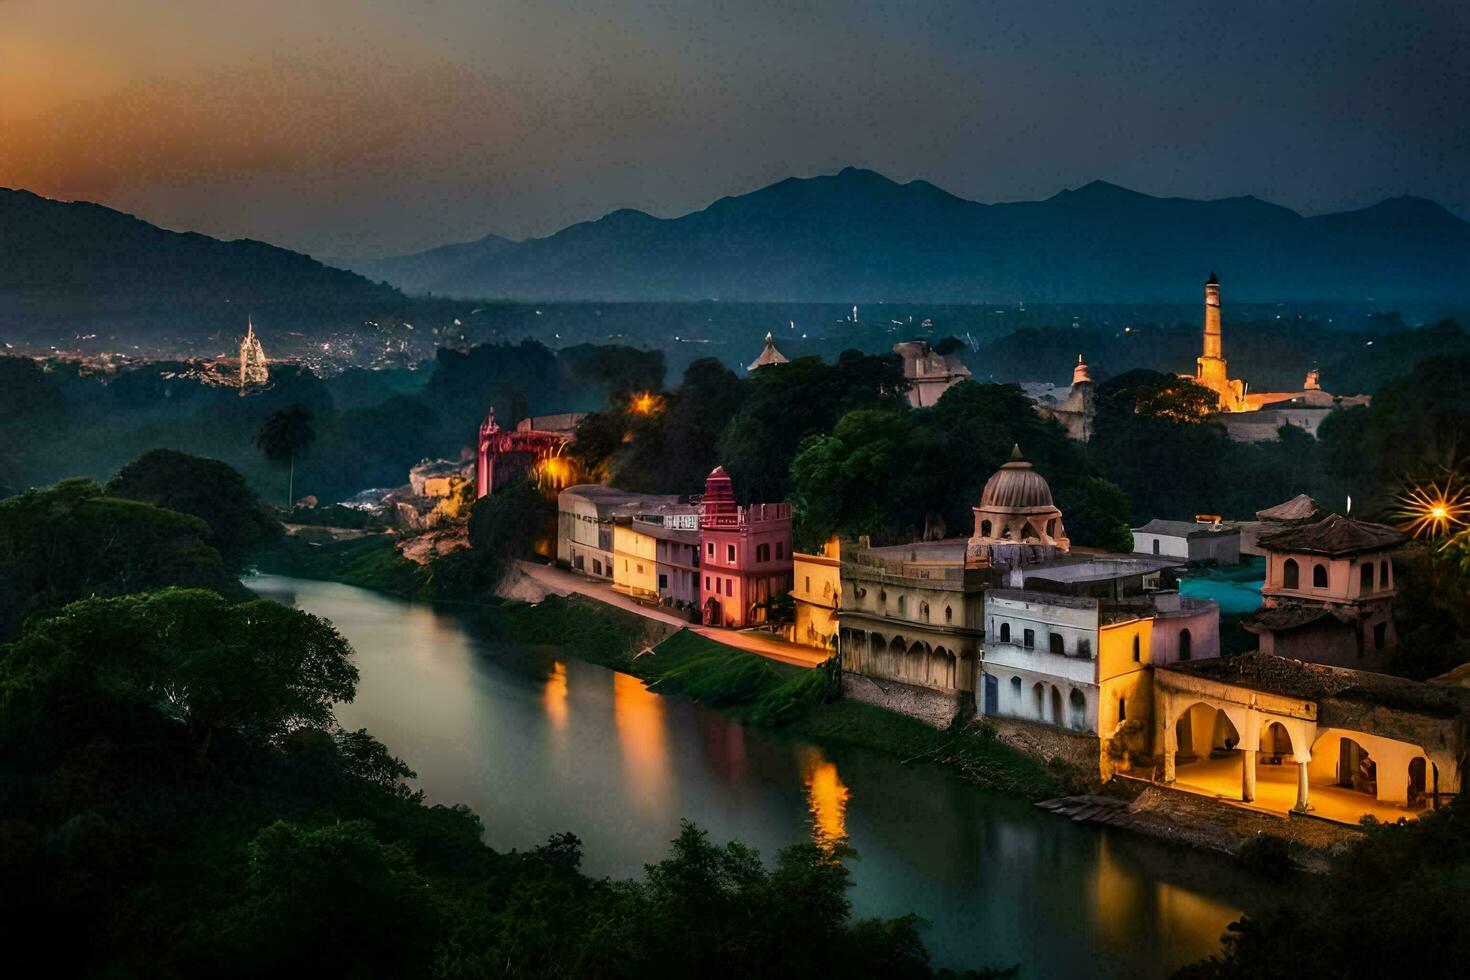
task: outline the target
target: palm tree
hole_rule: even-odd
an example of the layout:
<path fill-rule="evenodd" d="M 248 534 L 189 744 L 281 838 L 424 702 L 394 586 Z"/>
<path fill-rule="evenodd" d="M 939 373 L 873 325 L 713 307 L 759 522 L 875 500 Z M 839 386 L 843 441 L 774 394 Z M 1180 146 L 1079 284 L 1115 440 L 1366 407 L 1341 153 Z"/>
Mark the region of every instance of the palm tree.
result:
<path fill-rule="evenodd" d="M 293 506 L 294 496 L 294 460 L 306 451 L 316 437 L 313 425 L 314 418 L 310 410 L 300 403 L 296 403 L 274 413 L 265 420 L 255 440 L 256 447 L 273 463 L 285 463 L 289 467 L 287 510 Z"/>

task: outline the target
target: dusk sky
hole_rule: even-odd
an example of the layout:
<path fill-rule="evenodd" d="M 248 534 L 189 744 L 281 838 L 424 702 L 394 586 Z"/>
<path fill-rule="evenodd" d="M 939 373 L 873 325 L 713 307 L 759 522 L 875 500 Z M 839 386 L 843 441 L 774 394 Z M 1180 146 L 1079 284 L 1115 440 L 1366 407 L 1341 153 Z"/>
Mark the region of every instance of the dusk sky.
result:
<path fill-rule="evenodd" d="M 822 2 L 355 0 L 0 0 L 0 185 L 107 203 L 172 228 L 262 239 L 328 256 L 387 254 L 495 233 L 534 236 L 625 206 L 672 216 L 781 178 L 865 165 L 900 180 L 922 178 L 976 201 L 1033 199 L 1100 177 L 1153 194 L 1210 197 L 1252 194 L 1310 213 L 1353 208 L 1402 192 L 1426 196 L 1470 217 L 1470 5 L 1463 0 L 1204 2 Z"/>

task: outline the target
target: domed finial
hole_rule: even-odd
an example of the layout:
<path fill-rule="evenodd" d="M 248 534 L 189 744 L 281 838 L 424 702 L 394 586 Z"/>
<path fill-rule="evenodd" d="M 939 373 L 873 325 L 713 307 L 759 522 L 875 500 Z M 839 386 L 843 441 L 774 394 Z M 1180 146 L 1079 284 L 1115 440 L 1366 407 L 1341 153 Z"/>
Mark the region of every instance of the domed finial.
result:
<path fill-rule="evenodd" d="M 1091 381 L 1089 368 L 1084 359 L 1082 354 L 1079 353 L 1077 364 L 1074 369 L 1072 382 L 1074 385 L 1079 383 Z"/>

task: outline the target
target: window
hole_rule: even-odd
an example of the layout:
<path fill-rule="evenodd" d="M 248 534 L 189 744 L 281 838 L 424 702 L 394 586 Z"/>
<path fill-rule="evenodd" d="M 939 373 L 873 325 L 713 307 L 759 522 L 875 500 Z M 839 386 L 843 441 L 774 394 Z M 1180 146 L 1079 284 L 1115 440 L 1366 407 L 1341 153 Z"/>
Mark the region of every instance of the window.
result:
<path fill-rule="evenodd" d="M 1082 637 L 1077 640 L 1076 656 L 1091 659 L 1091 653 L 1090 638 Z"/>
<path fill-rule="evenodd" d="M 711 577 L 707 575 L 704 578 L 704 590 L 708 592 L 712 591 L 711 582 Z"/>
<path fill-rule="evenodd" d="M 602 575 L 602 562 L 598 559 L 593 559 L 593 569 L 595 575 Z"/>
<path fill-rule="evenodd" d="M 812 591 L 811 586 L 811 581 L 809 576 L 804 576 L 804 592 L 807 594 L 811 594 Z"/>
<path fill-rule="evenodd" d="M 1065 655 L 1065 649 L 1064 638 L 1061 634 L 1051 633 L 1049 636 L 1049 649 L 1051 653 L 1058 655 Z"/>
<path fill-rule="evenodd" d="M 644 574 L 645 570 L 643 563 L 638 563 L 637 568 L 637 574 Z"/>
<path fill-rule="evenodd" d="M 1141 647 L 1139 634 L 1135 633 L 1132 639 L 1132 658 L 1134 662 L 1141 662 Z"/>
<path fill-rule="evenodd" d="M 1390 565 L 1389 560 L 1385 559 L 1380 561 L 1379 570 L 1379 576 L 1380 588 L 1385 590 L 1390 588 Z"/>
<path fill-rule="evenodd" d="M 928 622 L 930 618 L 930 608 L 928 602 L 921 602 L 920 613 L 921 618 L 924 622 Z"/>
<path fill-rule="evenodd" d="M 945 620 L 947 623 L 952 621 L 952 608 L 946 605 L 945 612 Z"/>
<path fill-rule="evenodd" d="M 1288 558 L 1284 563 L 1282 569 L 1282 587 L 1288 589 L 1295 589 L 1299 588 L 1299 565 L 1295 559 Z"/>
<path fill-rule="evenodd" d="M 1180 661 L 1186 661 L 1191 659 L 1192 653 L 1192 637 L 1189 629 L 1186 628 L 1181 630 L 1179 637 L 1178 656 Z"/>
<path fill-rule="evenodd" d="M 897 605 L 899 616 L 905 615 L 906 611 L 906 596 L 899 595 Z"/>
<path fill-rule="evenodd" d="M 1033 649 L 1035 644 L 1035 635 L 1033 629 L 1024 629 L 1023 644 L 1026 649 Z"/>
<path fill-rule="evenodd" d="M 1360 592 L 1367 593 L 1374 591 L 1375 585 L 1375 565 L 1370 561 L 1363 564 L 1360 568 Z"/>
<path fill-rule="evenodd" d="M 1122 722 L 1126 720 L 1126 700 L 1122 697 L 1118 697 L 1118 706 L 1117 717 L 1119 722 Z"/>
<path fill-rule="evenodd" d="M 1011 632 L 1009 623 L 1002 623 L 999 632 L 1000 641 L 1008 643 L 1011 641 Z"/>
<path fill-rule="evenodd" d="M 736 564 L 736 547 L 732 544 L 727 544 L 726 549 L 726 558 L 728 564 Z"/>
<path fill-rule="evenodd" d="M 726 583 L 725 594 L 728 596 L 733 596 L 733 579 L 726 579 Z"/>
<path fill-rule="evenodd" d="M 1013 710 L 1018 707 L 1022 694 L 1022 682 L 1019 676 L 1013 676 L 1010 682 Z"/>
<path fill-rule="evenodd" d="M 1313 566 L 1313 587 L 1317 589 L 1324 589 L 1328 587 L 1328 573 L 1327 568 L 1324 564 L 1318 563 Z"/>
<path fill-rule="evenodd" d="M 1154 538 L 1152 545 L 1152 553 L 1157 556 L 1161 554 L 1161 546 L 1160 539 Z"/>
<path fill-rule="evenodd" d="M 778 541 L 775 545 L 775 556 L 777 560 L 783 560 L 785 552 L 784 546 L 784 542 Z"/>
<path fill-rule="evenodd" d="M 1386 640 L 1387 622 L 1380 622 L 1374 626 L 1374 645 L 1376 650 L 1383 650 L 1386 644 Z"/>
<path fill-rule="evenodd" d="M 712 559 L 715 557 L 715 551 L 716 547 L 715 542 L 711 541 L 706 543 L 707 556 Z"/>
<path fill-rule="evenodd" d="M 765 543 L 756 545 L 756 562 L 763 563 L 770 560 L 770 545 Z"/>

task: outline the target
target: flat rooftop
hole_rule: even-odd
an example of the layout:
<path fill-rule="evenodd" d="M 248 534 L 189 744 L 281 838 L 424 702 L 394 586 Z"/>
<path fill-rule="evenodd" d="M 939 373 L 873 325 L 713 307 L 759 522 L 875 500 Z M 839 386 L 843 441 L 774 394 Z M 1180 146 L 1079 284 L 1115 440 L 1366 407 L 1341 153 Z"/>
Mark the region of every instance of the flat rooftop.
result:
<path fill-rule="evenodd" d="M 1332 699 L 1381 705 L 1386 707 L 1444 718 L 1470 711 L 1470 690 L 1433 683 L 1419 682 L 1390 675 L 1304 662 L 1256 652 L 1239 655 L 1176 663 L 1156 668 L 1288 697 L 1317 701 Z"/>

